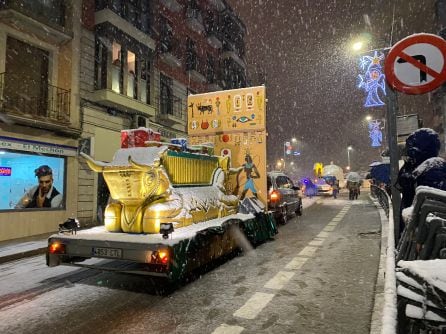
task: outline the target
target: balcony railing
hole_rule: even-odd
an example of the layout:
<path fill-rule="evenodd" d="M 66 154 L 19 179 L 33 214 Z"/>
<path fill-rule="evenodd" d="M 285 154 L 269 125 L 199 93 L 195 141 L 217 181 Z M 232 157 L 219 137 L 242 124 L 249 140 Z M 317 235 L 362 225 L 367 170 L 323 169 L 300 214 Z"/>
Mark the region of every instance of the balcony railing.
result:
<path fill-rule="evenodd" d="M 201 12 L 199 9 L 190 7 L 186 9 L 186 22 L 189 28 L 199 33 L 203 32 L 204 30 L 203 20 L 202 17 Z"/>
<path fill-rule="evenodd" d="M 187 117 L 187 113 L 184 109 L 183 102 L 181 98 L 175 96 L 171 96 L 171 98 L 156 97 L 156 101 L 158 108 L 157 107 L 156 118 L 159 120 L 171 120 L 175 119 L 186 123 Z"/>
<path fill-rule="evenodd" d="M 167 63 L 171 66 L 180 67 L 182 63 L 182 57 L 184 49 L 181 44 L 180 41 L 168 35 L 166 35 L 161 37 L 159 48 L 161 58 Z"/>
<path fill-rule="evenodd" d="M 38 96 L 29 96 L 25 93 L 18 91 L 15 83 L 14 88 L 8 89 L 8 74 L 4 73 L 0 73 L 0 105 L 3 112 L 14 114 L 31 118 L 41 119 L 54 121 L 58 123 L 70 123 L 70 91 L 65 89 L 48 84 L 42 85 L 41 90 L 41 94 Z"/>

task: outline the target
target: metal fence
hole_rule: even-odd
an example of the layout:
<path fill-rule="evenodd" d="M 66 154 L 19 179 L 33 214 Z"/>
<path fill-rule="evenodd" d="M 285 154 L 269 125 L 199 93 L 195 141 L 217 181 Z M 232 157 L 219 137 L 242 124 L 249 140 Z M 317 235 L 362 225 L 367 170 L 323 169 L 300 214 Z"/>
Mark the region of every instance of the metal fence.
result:
<path fill-rule="evenodd" d="M 389 202 L 390 198 L 385 189 L 383 189 L 375 185 L 371 185 L 371 193 L 372 197 L 376 198 L 385 212 L 387 217 L 389 217 Z"/>
<path fill-rule="evenodd" d="M 17 87 L 17 82 L 8 90 L 8 76 L 4 73 L 0 73 L 0 99 L 2 102 L 1 106 L 3 111 L 18 114 L 44 118 L 63 123 L 69 123 L 70 119 L 70 91 L 65 89 L 48 84 L 42 83 L 40 87 L 38 87 L 40 92 L 37 96 L 29 96 L 25 91 L 21 91 L 14 88 Z"/>

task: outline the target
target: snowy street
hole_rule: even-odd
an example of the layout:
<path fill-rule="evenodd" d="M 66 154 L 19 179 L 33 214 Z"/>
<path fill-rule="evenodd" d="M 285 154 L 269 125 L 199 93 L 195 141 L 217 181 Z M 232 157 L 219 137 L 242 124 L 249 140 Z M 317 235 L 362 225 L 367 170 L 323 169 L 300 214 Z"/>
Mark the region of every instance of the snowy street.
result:
<path fill-rule="evenodd" d="M 287 225 L 281 226 L 274 241 L 270 241 L 245 254 L 235 257 L 188 282 L 165 296 L 155 289 L 160 283 L 149 278 L 99 272 L 94 270 L 65 267 L 47 268 L 43 255 L 4 264 L 0 268 L 0 333 L 81 333 L 251 333 L 369 333 L 380 251 L 380 218 L 378 212 L 365 191 L 357 201 L 349 201 L 344 193 L 336 200 L 332 198 L 318 198 L 314 204 L 306 209 L 302 217 L 291 219 Z"/>

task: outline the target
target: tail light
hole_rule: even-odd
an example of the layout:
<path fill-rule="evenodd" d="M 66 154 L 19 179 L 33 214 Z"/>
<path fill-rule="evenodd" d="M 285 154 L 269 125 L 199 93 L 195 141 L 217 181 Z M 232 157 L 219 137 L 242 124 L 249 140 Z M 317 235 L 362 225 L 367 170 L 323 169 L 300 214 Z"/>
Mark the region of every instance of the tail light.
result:
<path fill-rule="evenodd" d="M 48 246 L 48 250 L 50 254 L 65 254 L 66 251 L 65 246 L 65 245 L 59 242 L 53 242 Z"/>
<path fill-rule="evenodd" d="M 280 197 L 280 193 L 277 191 L 275 190 L 271 192 L 270 197 L 271 202 L 274 202 L 279 201 Z"/>
<path fill-rule="evenodd" d="M 169 253 L 167 250 L 157 250 L 159 251 L 154 251 L 151 256 L 151 263 L 154 264 L 158 264 L 167 265 L 169 261 L 170 258 Z"/>

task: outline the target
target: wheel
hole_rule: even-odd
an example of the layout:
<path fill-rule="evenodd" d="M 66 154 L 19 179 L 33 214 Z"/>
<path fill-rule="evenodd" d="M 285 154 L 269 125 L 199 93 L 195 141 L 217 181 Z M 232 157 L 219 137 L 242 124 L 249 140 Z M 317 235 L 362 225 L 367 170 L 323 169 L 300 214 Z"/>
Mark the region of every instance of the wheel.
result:
<path fill-rule="evenodd" d="M 282 211 L 281 218 L 281 222 L 283 225 L 287 224 L 288 219 L 287 214 L 287 210 L 285 206 Z"/>
<path fill-rule="evenodd" d="M 296 210 L 295 212 L 296 216 L 302 216 L 303 210 L 302 203 L 300 202 L 299 206 Z"/>

